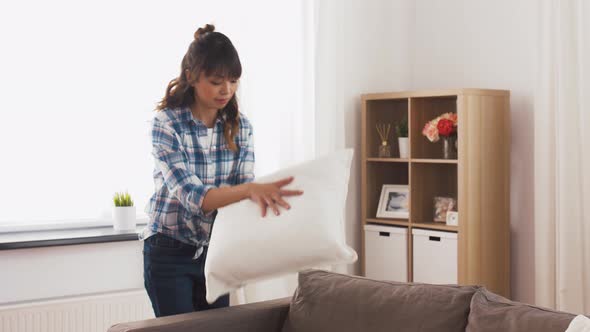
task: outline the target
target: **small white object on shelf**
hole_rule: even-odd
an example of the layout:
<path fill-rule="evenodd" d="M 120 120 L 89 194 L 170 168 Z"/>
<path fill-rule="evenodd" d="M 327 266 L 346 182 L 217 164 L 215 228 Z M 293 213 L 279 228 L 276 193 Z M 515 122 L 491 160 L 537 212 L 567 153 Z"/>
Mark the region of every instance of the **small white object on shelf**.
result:
<path fill-rule="evenodd" d="M 446 217 L 446 224 L 450 226 L 458 226 L 458 212 L 454 211 L 448 211 Z"/>
<path fill-rule="evenodd" d="M 400 151 L 399 158 L 406 159 L 409 157 L 408 150 L 409 152 L 409 142 L 408 137 L 398 137 L 399 153 Z"/>

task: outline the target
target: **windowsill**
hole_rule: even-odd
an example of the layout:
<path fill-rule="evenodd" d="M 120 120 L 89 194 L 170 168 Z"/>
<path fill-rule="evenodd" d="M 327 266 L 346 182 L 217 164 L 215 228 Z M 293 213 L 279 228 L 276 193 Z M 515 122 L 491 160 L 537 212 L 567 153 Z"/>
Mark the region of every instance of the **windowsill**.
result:
<path fill-rule="evenodd" d="M 5 233 L 0 233 L 0 250 L 31 248 L 97 243 L 124 241 L 138 241 L 138 235 L 146 226 L 146 224 L 138 224 L 135 230 L 123 231 L 115 231 L 112 226 L 105 226 L 74 229 L 46 230 L 36 231 L 28 231 Z"/>

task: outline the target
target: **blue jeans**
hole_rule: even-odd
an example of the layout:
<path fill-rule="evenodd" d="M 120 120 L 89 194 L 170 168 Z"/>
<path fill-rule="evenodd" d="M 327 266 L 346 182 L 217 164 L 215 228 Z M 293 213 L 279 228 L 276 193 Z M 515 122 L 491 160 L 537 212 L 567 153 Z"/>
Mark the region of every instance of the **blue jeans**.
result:
<path fill-rule="evenodd" d="M 203 253 L 197 260 L 193 260 L 197 247 L 189 245 L 159 233 L 148 238 L 144 242 L 143 256 L 144 260 L 144 284 L 149 297 L 156 317 L 166 316 L 229 306 L 229 294 L 220 297 L 212 304 L 207 304 L 206 297 L 204 266 L 208 248 L 204 247 Z"/>

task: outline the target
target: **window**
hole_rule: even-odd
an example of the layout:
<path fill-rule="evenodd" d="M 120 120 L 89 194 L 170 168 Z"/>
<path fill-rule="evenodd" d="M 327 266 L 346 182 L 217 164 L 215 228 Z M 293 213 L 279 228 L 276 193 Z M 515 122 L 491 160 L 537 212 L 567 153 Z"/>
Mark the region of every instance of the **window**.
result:
<path fill-rule="evenodd" d="M 139 218 L 146 218 L 143 209 L 153 192 L 153 163 L 149 138 L 150 121 L 156 104 L 162 97 L 168 82 L 179 74 L 180 62 L 197 28 L 211 22 L 232 40 L 240 55 L 244 69 L 238 93 L 242 110 L 253 122 L 256 137 L 257 169 L 263 173 L 275 170 L 283 164 L 310 156 L 313 150 L 313 107 L 309 107 L 311 73 L 308 47 L 313 42 L 306 37 L 307 12 L 300 2 L 278 3 L 269 0 L 252 2 L 230 1 L 98 1 L 94 2 L 25 0 L 0 4 L 0 40 L 4 41 L 0 67 L 0 93 L 2 97 L 2 120 L 0 130 L 2 189 L 0 193 L 0 230 L 31 229 L 61 223 L 79 223 L 83 225 L 110 224 L 111 199 L 115 191 L 129 191 L 135 201 Z"/>

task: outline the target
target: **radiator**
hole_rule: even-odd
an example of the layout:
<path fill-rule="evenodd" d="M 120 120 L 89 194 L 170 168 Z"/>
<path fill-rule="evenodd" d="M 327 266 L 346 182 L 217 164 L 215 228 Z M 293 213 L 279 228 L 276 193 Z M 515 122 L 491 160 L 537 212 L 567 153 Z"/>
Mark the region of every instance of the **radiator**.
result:
<path fill-rule="evenodd" d="M 0 305 L 0 332 L 105 332 L 111 326 L 117 323 L 154 318 L 153 310 L 145 290 L 139 290 L 80 297 L 75 297 L 35 302 L 7 305 Z"/>

